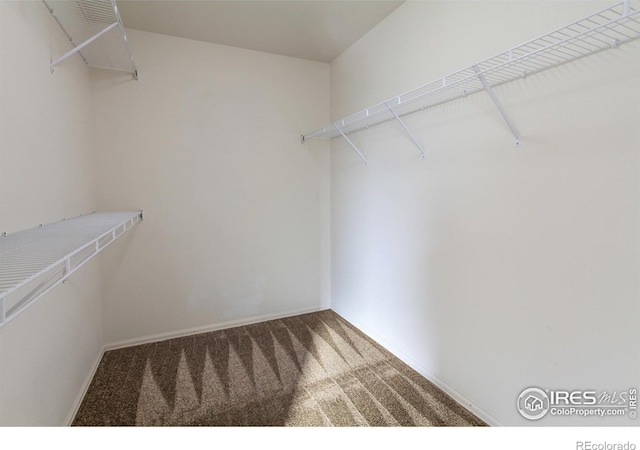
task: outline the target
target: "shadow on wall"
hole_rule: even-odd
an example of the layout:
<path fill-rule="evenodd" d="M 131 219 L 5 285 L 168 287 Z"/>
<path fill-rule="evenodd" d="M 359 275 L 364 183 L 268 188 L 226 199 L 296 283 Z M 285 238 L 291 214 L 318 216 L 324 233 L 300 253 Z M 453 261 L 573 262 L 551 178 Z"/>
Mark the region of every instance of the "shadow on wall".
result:
<path fill-rule="evenodd" d="M 460 425 L 482 425 L 479 421 L 427 381 L 331 311 L 324 311 L 111 351 L 105 354 L 73 424 L 87 426 L 104 425 L 255 426 Z"/>

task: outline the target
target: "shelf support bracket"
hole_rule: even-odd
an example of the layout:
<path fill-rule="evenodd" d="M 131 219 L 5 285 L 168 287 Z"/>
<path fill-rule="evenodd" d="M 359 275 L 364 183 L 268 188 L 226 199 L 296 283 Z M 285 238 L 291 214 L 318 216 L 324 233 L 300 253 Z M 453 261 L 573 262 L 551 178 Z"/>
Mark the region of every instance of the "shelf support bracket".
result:
<path fill-rule="evenodd" d="M 355 145 L 337 124 L 334 124 L 334 126 L 348 143 L 364 161 L 365 166 L 368 165 L 368 161 L 364 155 Z"/>
<path fill-rule="evenodd" d="M 103 35 L 119 25 L 117 21 L 82 43 L 76 46 L 58 58 L 50 64 L 50 70 L 53 74 L 54 67 L 66 59 L 70 56 L 79 51 Z"/>
<path fill-rule="evenodd" d="M 512 133 L 516 139 L 516 146 L 520 146 L 521 135 L 515 125 L 495 94 L 492 88 L 485 78 L 479 70 L 477 66 L 473 66 L 473 69 L 477 76 L 479 80 L 504 119 L 509 127 Z"/>
<path fill-rule="evenodd" d="M 423 146 L 415 136 L 408 128 L 395 111 L 386 103 L 385 105 L 393 116 L 398 122 L 401 126 L 407 135 L 413 142 L 418 148 L 420 152 L 423 159 L 427 156 Z"/>

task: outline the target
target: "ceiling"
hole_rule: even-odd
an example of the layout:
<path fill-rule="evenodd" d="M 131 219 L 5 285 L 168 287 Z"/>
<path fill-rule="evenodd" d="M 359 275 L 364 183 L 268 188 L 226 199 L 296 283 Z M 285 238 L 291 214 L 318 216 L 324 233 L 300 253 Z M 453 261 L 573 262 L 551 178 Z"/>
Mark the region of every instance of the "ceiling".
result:
<path fill-rule="evenodd" d="M 318 61 L 330 62 L 398 7 L 404 0 L 192 0 L 155 1 L 144 0 L 118 0 L 118 8 L 125 27 L 151 32 Z"/>

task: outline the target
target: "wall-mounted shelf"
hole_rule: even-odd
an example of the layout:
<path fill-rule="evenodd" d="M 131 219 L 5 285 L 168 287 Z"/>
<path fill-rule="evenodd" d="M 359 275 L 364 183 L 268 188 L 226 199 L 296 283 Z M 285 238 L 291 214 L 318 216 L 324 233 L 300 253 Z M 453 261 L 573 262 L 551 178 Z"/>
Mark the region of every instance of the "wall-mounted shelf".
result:
<path fill-rule="evenodd" d="M 402 121 L 402 116 L 485 90 L 490 95 L 516 139 L 516 145 L 520 144 L 520 133 L 495 95 L 492 88 L 526 76 L 540 72 L 620 45 L 640 37 L 640 7 L 638 0 L 626 0 L 578 21 L 512 48 L 504 52 L 422 86 L 356 113 L 302 136 L 302 142 L 316 138 L 330 138 L 342 136 L 366 163 L 366 158 L 348 137 L 349 133 L 391 120 L 396 120 L 425 157 L 425 149 Z"/>
<path fill-rule="evenodd" d="M 142 211 L 124 212 L 95 213 L 31 229 L 0 237 L 0 327 L 4 326 L 51 289 L 68 278 L 72 273 L 142 219 Z"/>
<path fill-rule="evenodd" d="M 74 53 L 78 53 L 89 66 L 129 72 L 137 79 L 137 71 L 115 0 L 41 0 L 60 26 L 73 47 L 67 52 L 51 62 L 50 69 L 52 73 L 55 67 Z"/>

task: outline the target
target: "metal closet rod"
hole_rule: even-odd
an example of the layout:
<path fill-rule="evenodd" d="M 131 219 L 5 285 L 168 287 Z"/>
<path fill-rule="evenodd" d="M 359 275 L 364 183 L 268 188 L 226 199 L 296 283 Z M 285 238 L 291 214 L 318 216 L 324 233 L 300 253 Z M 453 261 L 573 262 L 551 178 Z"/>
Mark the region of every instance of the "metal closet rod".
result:
<path fill-rule="evenodd" d="M 446 76 L 346 117 L 324 127 L 302 136 L 302 142 L 316 138 L 330 138 L 342 136 L 366 163 L 364 153 L 347 137 L 349 133 L 395 119 L 424 156 L 426 152 L 422 145 L 401 119 L 403 116 L 482 91 L 487 92 L 514 136 L 518 146 L 522 135 L 493 90 L 496 86 L 594 54 L 640 37 L 640 10 L 631 6 L 632 0 L 625 0 L 584 18 Z"/>

